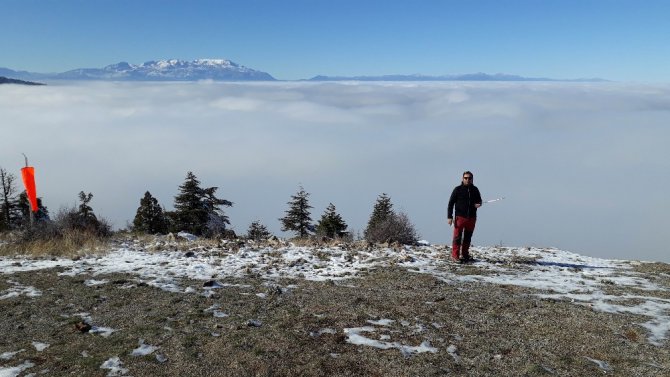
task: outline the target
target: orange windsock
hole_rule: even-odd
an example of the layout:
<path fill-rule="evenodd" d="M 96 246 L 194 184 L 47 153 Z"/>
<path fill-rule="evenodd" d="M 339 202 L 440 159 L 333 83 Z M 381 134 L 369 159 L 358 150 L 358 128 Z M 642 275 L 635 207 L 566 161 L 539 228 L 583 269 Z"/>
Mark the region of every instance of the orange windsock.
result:
<path fill-rule="evenodd" d="M 28 198 L 31 205 L 32 212 L 37 212 L 38 208 L 36 190 L 35 180 L 34 175 L 34 167 L 27 166 L 21 169 L 22 177 Z"/>

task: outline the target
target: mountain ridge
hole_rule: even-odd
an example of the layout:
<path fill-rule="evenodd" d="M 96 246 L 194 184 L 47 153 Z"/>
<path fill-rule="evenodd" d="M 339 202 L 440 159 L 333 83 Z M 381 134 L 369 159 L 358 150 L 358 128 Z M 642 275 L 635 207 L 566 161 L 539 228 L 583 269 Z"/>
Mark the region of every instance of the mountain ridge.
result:
<path fill-rule="evenodd" d="M 46 84 L 34 82 L 15 79 L 8 78 L 3 76 L 0 76 L 0 84 L 13 84 L 28 85 L 35 86 L 44 85 Z"/>
<path fill-rule="evenodd" d="M 440 75 L 436 76 L 417 74 L 406 75 L 398 74 L 393 75 L 365 76 L 334 76 L 318 75 L 304 81 L 546 81 L 569 82 L 605 82 L 609 80 L 598 78 L 560 79 L 537 77 L 526 77 L 518 75 L 504 74 L 505 73 L 490 74 L 479 72 L 478 73 L 447 75 Z"/>
<path fill-rule="evenodd" d="M 133 64 L 126 62 L 121 62 L 109 65 L 102 68 L 78 68 L 59 73 L 35 73 L 24 71 L 16 71 L 6 68 L 0 68 L 0 75 L 11 76 L 21 79 L 80 80 L 125 81 L 195 81 L 204 80 L 227 81 L 275 81 L 276 79 L 267 73 L 246 67 L 225 59 L 198 59 L 191 61 L 174 59 L 154 60 L 145 62 L 141 64 Z"/>
<path fill-rule="evenodd" d="M 203 80 L 226 81 L 278 81 L 275 77 L 265 72 L 247 67 L 226 59 L 197 59 L 190 61 L 174 59 L 152 60 L 139 64 L 134 64 L 123 61 L 100 68 L 78 68 L 58 73 L 37 73 L 0 67 L 0 76 L 4 76 L 22 80 L 67 80 L 138 81 L 196 81 Z M 311 81 L 315 82 L 326 81 L 505 81 L 512 82 L 521 81 L 576 82 L 605 82 L 609 80 L 597 78 L 559 79 L 540 77 L 530 77 L 501 73 L 491 74 L 479 72 L 465 74 L 443 75 L 405 74 L 344 76 L 338 76 L 318 75 L 308 79 L 286 80 L 280 81 Z"/>

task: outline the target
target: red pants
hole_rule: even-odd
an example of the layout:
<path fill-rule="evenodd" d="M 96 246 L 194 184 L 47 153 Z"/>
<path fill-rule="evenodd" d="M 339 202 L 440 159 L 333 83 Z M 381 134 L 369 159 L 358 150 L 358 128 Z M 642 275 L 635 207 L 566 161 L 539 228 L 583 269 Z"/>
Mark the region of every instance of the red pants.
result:
<path fill-rule="evenodd" d="M 454 228 L 452 250 L 452 258 L 459 259 L 459 253 L 461 258 L 468 259 L 469 257 L 469 248 L 471 243 L 471 239 L 475 228 L 476 218 L 469 218 L 456 216 L 453 222 Z"/>

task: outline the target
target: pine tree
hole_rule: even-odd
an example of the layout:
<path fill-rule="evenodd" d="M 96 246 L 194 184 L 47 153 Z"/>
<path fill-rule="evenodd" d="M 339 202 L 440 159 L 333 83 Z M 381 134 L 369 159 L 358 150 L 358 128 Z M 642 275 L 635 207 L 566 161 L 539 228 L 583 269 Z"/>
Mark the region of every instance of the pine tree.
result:
<path fill-rule="evenodd" d="M 192 172 L 188 172 L 184 183 L 179 188 L 180 193 L 175 198 L 175 210 L 172 215 L 174 223 L 175 231 L 185 231 L 197 235 L 202 235 L 211 236 L 223 233 L 227 224 L 230 224 L 229 220 L 223 211 L 219 206 L 226 206 L 231 207 L 233 203 L 224 199 L 219 199 L 214 195 L 219 187 L 201 188 L 200 183 Z"/>
<path fill-rule="evenodd" d="M 15 176 L 4 169 L 0 167 L 0 195 L 2 195 L 0 205 L 0 231 L 12 229 L 14 226 L 13 222 L 16 209 L 16 190 L 14 182 L 15 180 Z"/>
<path fill-rule="evenodd" d="M 251 223 L 247 232 L 247 238 L 258 241 L 262 240 L 267 239 L 271 237 L 271 233 L 267 230 L 266 226 L 261 223 L 259 219 Z"/>
<path fill-rule="evenodd" d="M 17 204 L 17 207 L 21 215 L 20 224 L 19 226 L 24 227 L 30 224 L 30 218 L 32 209 L 26 192 L 24 190 L 19 196 Z M 38 211 L 33 214 L 35 221 L 40 221 L 49 220 L 49 214 L 48 210 L 42 203 L 42 198 L 38 197 L 37 199 Z"/>
<path fill-rule="evenodd" d="M 370 239 L 374 230 L 374 229 L 384 222 L 390 219 L 394 216 L 393 206 L 390 198 L 386 193 L 382 193 L 378 198 L 373 208 L 373 211 L 367 225 L 365 232 L 365 239 L 371 242 L 376 242 Z"/>
<path fill-rule="evenodd" d="M 208 213 L 208 217 L 203 234 L 206 236 L 210 237 L 223 235 L 226 231 L 226 226 L 230 224 L 229 218 L 219 206 L 225 206 L 229 207 L 233 205 L 233 203 L 227 200 L 217 198 L 215 194 L 219 187 L 212 187 L 203 189 L 204 196 L 203 199 L 203 204 Z"/>
<path fill-rule="evenodd" d="M 313 207 L 309 205 L 308 198 L 310 194 L 306 192 L 302 186 L 300 186 L 300 190 L 295 195 L 291 196 L 291 201 L 287 203 L 290 209 L 286 211 L 286 216 L 279 219 L 282 224 L 282 231 L 295 231 L 300 238 L 304 238 L 308 236 L 310 231 L 313 227 L 310 221 L 312 221 L 309 210 Z"/>
<path fill-rule="evenodd" d="M 159 204 L 156 198 L 154 198 L 148 190 L 140 201 L 140 205 L 133 221 L 133 227 L 135 231 L 137 231 L 152 234 L 156 234 L 158 233 L 163 234 L 167 233 L 167 227 L 168 223 L 162 208 Z"/>
<path fill-rule="evenodd" d="M 89 204 L 93 197 L 92 193 L 85 194 L 82 190 L 78 195 L 81 203 L 78 208 L 78 214 L 84 223 L 94 222 L 97 221 L 97 218 Z"/>
<path fill-rule="evenodd" d="M 415 244 L 419 236 L 408 216 L 404 212 L 397 213 L 393 210 L 390 198 L 384 192 L 378 198 L 365 231 L 365 239 L 371 243 L 396 242 L 402 244 Z"/>
<path fill-rule="evenodd" d="M 347 225 L 342 218 L 336 211 L 335 206 L 331 203 L 330 203 L 321 218 L 317 226 L 317 233 L 322 234 L 330 238 L 334 238 L 341 235 L 346 229 Z"/>

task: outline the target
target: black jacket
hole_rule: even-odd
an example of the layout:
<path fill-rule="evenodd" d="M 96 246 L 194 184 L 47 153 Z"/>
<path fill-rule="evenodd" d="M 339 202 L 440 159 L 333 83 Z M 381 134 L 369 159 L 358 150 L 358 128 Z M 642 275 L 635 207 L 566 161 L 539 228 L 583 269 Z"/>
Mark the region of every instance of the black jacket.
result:
<path fill-rule="evenodd" d="M 480 193 L 477 187 L 471 184 L 467 186 L 462 184 L 454 188 L 448 203 L 448 218 L 453 219 L 453 211 L 455 206 L 455 215 L 457 216 L 471 218 L 476 218 L 476 214 L 477 208 L 475 208 L 475 204 L 482 204 L 482 199 Z"/>

